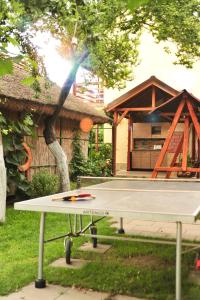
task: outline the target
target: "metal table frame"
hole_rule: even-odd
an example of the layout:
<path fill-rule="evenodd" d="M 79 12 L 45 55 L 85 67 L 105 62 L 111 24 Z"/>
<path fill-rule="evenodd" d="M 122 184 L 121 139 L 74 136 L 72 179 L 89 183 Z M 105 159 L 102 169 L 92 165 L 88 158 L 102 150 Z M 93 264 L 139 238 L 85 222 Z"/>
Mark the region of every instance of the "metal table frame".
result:
<path fill-rule="evenodd" d="M 124 238 L 112 236 L 108 236 L 94 235 L 81 233 L 78 235 L 83 236 L 97 238 L 128 241 L 133 241 L 149 243 L 160 244 L 175 245 L 176 243 L 176 296 L 175 300 L 181 300 L 181 253 L 182 245 L 194 248 L 195 250 L 199 248 L 200 248 L 200 246 L 194 243 L 182 243 L 182 224 L 181 222 L 177 222 L 176 233 L 176 242 L 164 240 L 152 240 L 140 238 Z M 44 246 L 45 242 L 52 241 L 62 237 L 57 237 L 47 241 L 44 240 L 45 224 L 45 220 L 46 214 L 47 213 L 43 212 L 41 213 L 40 224 L 39 245 L 38 268 L 38 276 L 35 285 L 38 288 L 43 288 L 47 285 L 43 277 L 43 271 L 44 251 Z"/>
<path fill-rule="evenodd" d="M 86 234 L 85 233 L 86 230 L 81 230 L 73 236 L 83 236 L 100 238 L 107 239 L 123 240 L 144 242 L 158 244 L 163 244 L 176 245 L 176 293 L 175 291 L 176 296 L 175 300 L 181 300 L 181 265 L 182 245 L 192 247 L 192 250 L 200 248 L 200 246 L 196 243 L 188 243 L 182 242 L 182 222 L 177 220 L 176 225 L 176 242 L 164 240 L 157 240 L 141 238 L 130 238 L 115 236 L 106 236 Z M 40 223 L 39 244 L 38 270 L 38 275 L 35 284 L 36 288 L 43 288 L 46 286 L 46 282 L 43 276 L 43 272 L 44 250 L 44 243 L 55 240 L 64 237 L 69 236 L 69 234 L 53 238 L 47 241 L 44 240 L 45 224 L 46 211 L 40 211 L 41 213 Z M 20 203 L 15 206 L 16 209 L 20 209 Z M 96 222 L 100 220 L 106 216 L 103 216 L 94 222 Z M 121 229 L 123 229 L 123 222 L 121 224 Z M 91 216 L 92 216 L 92 211 L 90 212 Z M 122 218 L 120 218 L 121 222 L 122 222 Z M 90 225 L 87 226 L 87 230 Z M 118 180 L 120 178 L 115 178 Z M 27 208 L 23 210 L 28 210 Z M 184 253 L 186 252 L 188 251 L 184 251 Z M 189 180 L 184 180 L 187 181 Z"/>

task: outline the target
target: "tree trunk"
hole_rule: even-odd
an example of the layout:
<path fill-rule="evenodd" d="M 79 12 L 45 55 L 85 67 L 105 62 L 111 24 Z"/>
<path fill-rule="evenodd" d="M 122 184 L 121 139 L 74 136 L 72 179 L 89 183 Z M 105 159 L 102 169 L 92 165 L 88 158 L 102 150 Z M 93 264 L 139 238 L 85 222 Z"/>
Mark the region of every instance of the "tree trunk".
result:
<path fill-rule="evenodd" d="M 6 176 L 6 170 L 4 161 L 3 152 L 2 137 L 0 132 L 0 222 L 5 222 L 6 208 L 6 187 L 7 183 Z"/>
<path fill-rule="evenodd" d="M 86 50 L 76 59 L 67 79 L 62 87 L 57 106 L 56 107 L 54 113 L 46 118 L 45 123 L 44 133 L 45 141 L 56 160 L 57 165 L 61 180 L 61 189 L 64 193 L 64 191 L 68 191 L 70 188 L 69 172 L 68 167 L 68 162 L 67 157 L 61 146 L 57 140 L 56 137 L 55 128 L 56 120 L 58 119 L 59 115 L 60 112 L 68 96 L 71 88 L 76 76 L 78 70 L 82 62 L 86 59 L 89 54 L 87 50 Z"/>
<path fill-rule="evenodd" d="M 61 146 L 57 140 L 52 143 L 48 145 L 48 146 L 50 150 L 54 156 L 56 160 L 57 167 L 60 175 L 61 183 L 61 189 L 62 191 L 66 191 L 70 190 L 70 184 L 69 173 L 67 156 L 65 152 L 63 150 Z"/>

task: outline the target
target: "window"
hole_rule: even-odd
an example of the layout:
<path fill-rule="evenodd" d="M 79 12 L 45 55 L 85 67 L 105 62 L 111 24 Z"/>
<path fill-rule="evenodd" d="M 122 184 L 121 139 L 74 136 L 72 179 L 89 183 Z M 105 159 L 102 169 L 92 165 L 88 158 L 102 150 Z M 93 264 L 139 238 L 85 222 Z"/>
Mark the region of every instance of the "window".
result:
<path fill-rule="evenodd" d="M 161 133 L 161 126 L 152 126 L 151 129 L 151 134 L 154 135 L 160 135 Z"/>

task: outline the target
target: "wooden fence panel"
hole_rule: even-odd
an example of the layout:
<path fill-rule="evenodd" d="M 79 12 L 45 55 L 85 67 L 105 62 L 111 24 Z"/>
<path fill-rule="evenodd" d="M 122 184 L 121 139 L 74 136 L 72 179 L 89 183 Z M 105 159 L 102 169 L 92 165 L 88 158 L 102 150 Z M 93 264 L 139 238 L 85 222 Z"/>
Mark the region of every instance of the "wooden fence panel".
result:
<path fill-rule="evenodd" d="M 54 157 L 48 148 L 45 142 L 43 135 L 43 130 L 44 128 L 42 120 L 39 123 L 37 130 L 37 138 L 25 137 L 25 141 L 30 145 L 33 158 L 31 168 L 29 173 L 29 177 L 32 178 L 32 176 L 41 170 L 46 170 L 50 173 L 57 173 L 56 162 Z M 69 163 L 72 157 L 72 143 L 75 131 L 79 129 L 79 122 L 65 119 L 60 119 L 56 124 L 56 135 L 58 140 L 61 144 L 63 149 L 67 156 Z M 85 133 L 80 131 L 80 140 L 83 153 L 84 157 L 87 158 L 88 150 L 88 143 L 89 133 Z"/>

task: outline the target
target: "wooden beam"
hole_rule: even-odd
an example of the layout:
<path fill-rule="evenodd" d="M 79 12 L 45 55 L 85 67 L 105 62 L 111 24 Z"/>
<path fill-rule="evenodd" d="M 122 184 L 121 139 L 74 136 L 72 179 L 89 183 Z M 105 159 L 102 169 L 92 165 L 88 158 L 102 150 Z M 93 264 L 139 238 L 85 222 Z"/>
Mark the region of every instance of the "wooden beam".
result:
<path fill-rule="evenodd" d="M 182 171 L 182 167 L 158 167 L 157 166 L 156 171 L 165 172 L 177 172 Z"/>
<path fill-rule="evenodd" d="M 183 139 L 184 135 L 182 135 L 182 137 L 178 145 L 173 157 L 172 161 L 170 165 L 170 167 L 174 167 L 175 164 L 179 154 L 181 151 L 182 146 L 183 142 Z M 171 174 L 171 172 L 167 172 L 166 177 L 167 179 L 170 178 Z"/>
<path fill-rule="evenodd" d="M 157 171 L 164 172 L 177 172 L 182 171 L 182 167 L 159 167 L 158 166 Z M 188 167 L 187 169 L 186 167 L 186 172 L 200 172 L 200 168 L 196 168 Z"/>
<path fill-rule="evenodd" d="M 200 172 L 200 168 L 196 168 L 192 167 L 194 168 L 188 167 L 186 171 L 189 172 Z"/>
<path fill-rule="evenodd" d="M 114 124 L 116 127 L 118 120 L 118 115 L 117 111 L 114 111 Z"/>
<path fill-rule="evenodd" d="M 187 165 L 188 147 L 189 141 L 189 125 L 190 127 L 189 121 L 189 117 L 186 117 L 184 121 L 184 132 L 183 149 L 182 166 L 182 170 L 185 171 L 186 171 Z"/>
<path fill-rule="evenodd" d="M 116 174 L 116 153 L 117 137 L 117 128 L 118 114 L 116 110 L 114 113 L 114 120 L 112 128 L 112 172 L 115 177 Z"/>
<path fill-rule="evenodd" d="M 170 116 L 168 117 L 173 116 L 175 115 L 175 113 L 169 112 L 168 112 L 163 112 L 159 114 L 162 116 Z M 190 113 L 184 113 L 185 116 L 190 116 Z M 196 113 L 196 115 L 200 116 L 200 113 Z"/>
<path fill-rule="evenodd" d="M 197 135 L 199 140 L 200 140 L 200 127 L 197 116 L 196 115 L 192 105 L 189 99 L 186 100 L 186 101 L 188 109 L 192 119 Z"/>
<path fill-rule="evenodd" d="M 195 161 L 196 151 L 196 137 L 194 125 L 192 122 L 192 160 Z"/>
<path fill-rule="evenodd" d="M 152 88 L 152 107 L 155 108 L 156 106 L 156 90 L 154 85 Z"/>
<path fill-rule="evenodd" d="M 150 111 L 154 108 L 152 107 L 148 106 L 150 107 L 142 107 L 128 108 L 117 108 L 115 111 L 121 112 L 120 111 L 122 112 L 127 110 L 130 111 Z"/>
<path fill-rule="evenodd" d="M 160 152 L 160 154 L 157 161 L 151 177 L 154 178 L 156 178 L 158 173 L 157 170 L 162 164 L 164 157 L 166 153 L 172 137 L 178 122 L 182 112 L 183 108 L 185 104 L 185 100 L 183 99 L 182 99 L 177 110 L 170 128 L 168 132 L 168 134 L 165 141 L 163 146 Z"/>
<path fill-rule="evenodd" d="M 119 118 L 117 122 L 117 127 L 119 125 L 123 118 L 127 115 L 128 111 L 129 110 L 125 110 L 121 116 Z"/>

